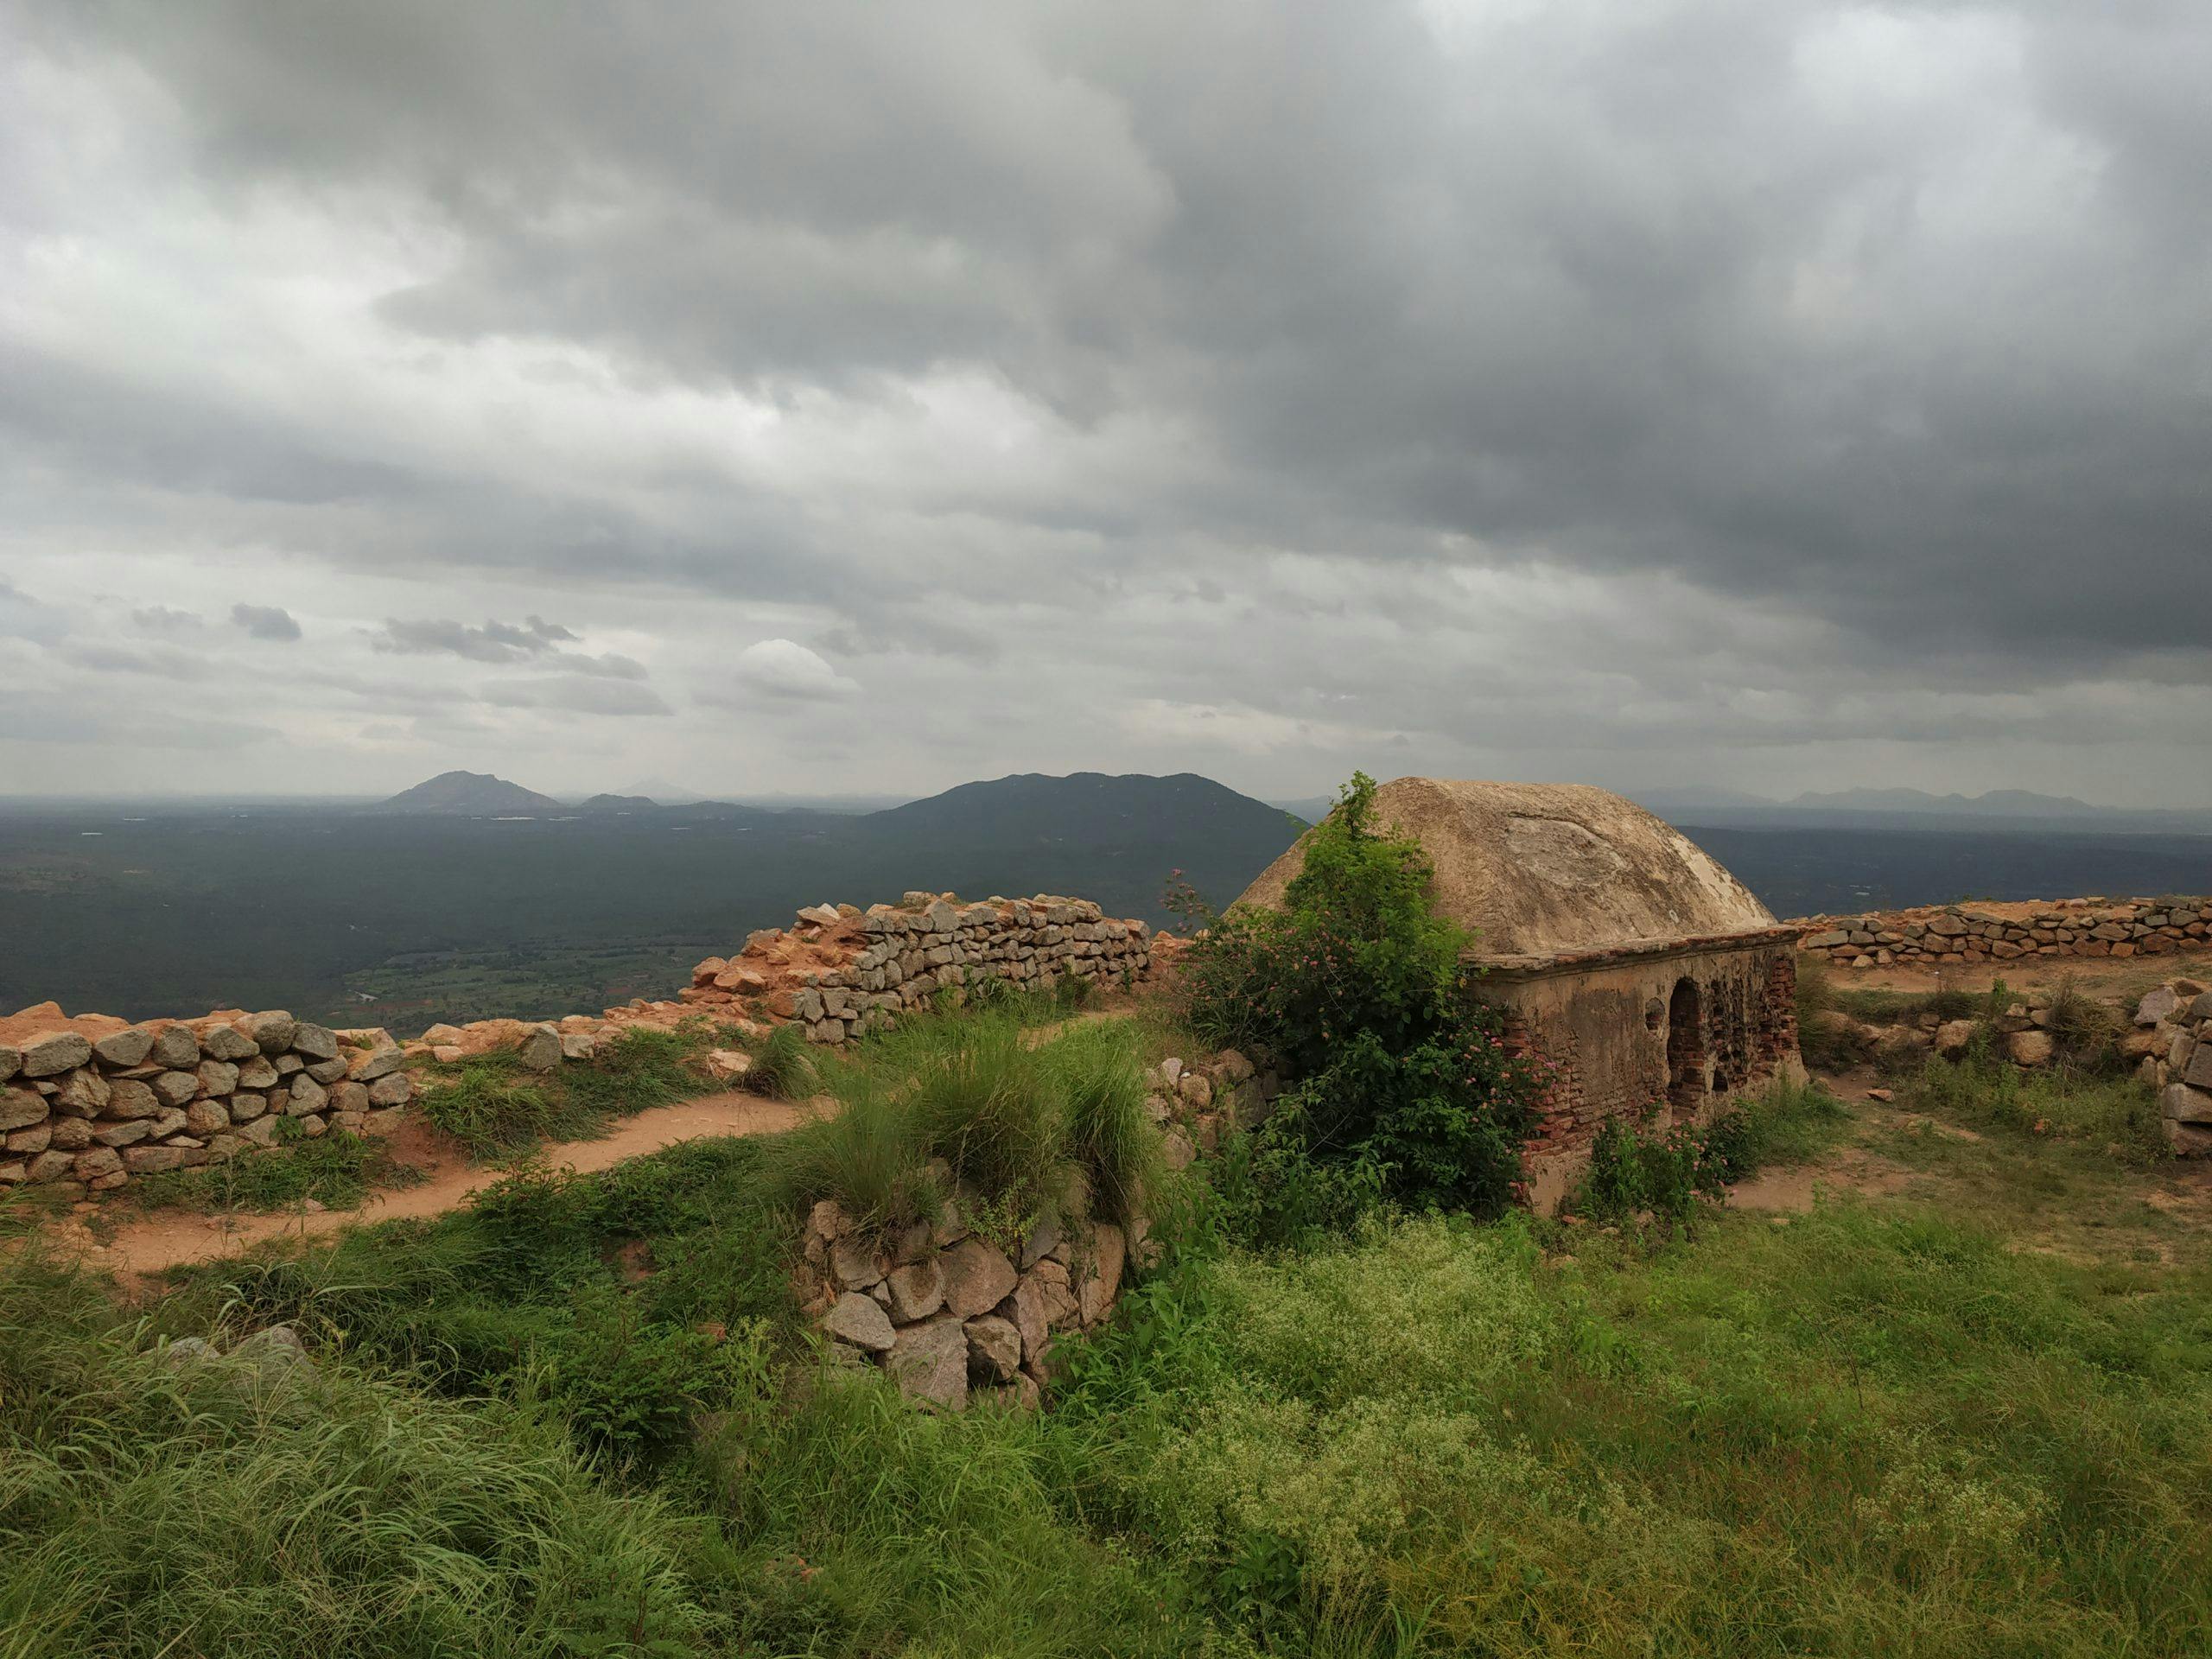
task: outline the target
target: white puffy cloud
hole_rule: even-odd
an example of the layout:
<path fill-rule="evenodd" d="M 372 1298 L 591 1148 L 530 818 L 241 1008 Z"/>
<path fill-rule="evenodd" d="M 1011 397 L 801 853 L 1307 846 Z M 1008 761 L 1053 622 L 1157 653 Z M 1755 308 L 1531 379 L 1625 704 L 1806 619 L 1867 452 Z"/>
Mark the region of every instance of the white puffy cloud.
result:
<path fill-rule="evenodd" d="M 841 700 L 859 696 L 861 688 L 855 681 L 838 673 L 823 657 L 809 648 L 788 639 L 772 638 L 759 641 L 739 652 L 734 665 L 734 678 L 748 691 L 775 698 Z"/>

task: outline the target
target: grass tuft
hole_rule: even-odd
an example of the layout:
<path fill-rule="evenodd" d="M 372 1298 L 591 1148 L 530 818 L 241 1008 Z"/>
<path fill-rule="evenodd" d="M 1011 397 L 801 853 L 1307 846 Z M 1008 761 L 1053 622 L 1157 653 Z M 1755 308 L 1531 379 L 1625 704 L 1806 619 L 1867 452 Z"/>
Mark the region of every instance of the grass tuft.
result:
<path fill-rule="evenodd" d="M 410 1186 L 425 1179 L 421 1170 L 394 1158 L 381 1139 L 332 1130 L 313 1140 L 300 1133 L 295 1119 L 280 1119 L 275 1146 L 246 1153 L 223 1163 L 138 1176 L 124 1190 L 129 1201 L 141 1208 L 264 1212 L 292 1207 L 311 1199 L 330 1209 L 356 1208 L 371 1191 Z"/>

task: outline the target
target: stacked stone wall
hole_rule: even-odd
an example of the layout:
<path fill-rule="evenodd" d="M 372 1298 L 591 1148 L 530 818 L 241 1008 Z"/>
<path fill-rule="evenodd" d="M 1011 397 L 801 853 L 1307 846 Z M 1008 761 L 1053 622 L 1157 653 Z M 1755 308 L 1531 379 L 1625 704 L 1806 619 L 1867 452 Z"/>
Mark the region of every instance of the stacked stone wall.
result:
<path fill-rule="evenodd" d="M 1152 935 L 1145 922 L 1107 918 L 1094 902 L 1048 895 L 963 904 L 951 894 L 908 893 L 899 905 L 817 906 L 800 912 L 794 929 L 756 931 L 734 957 L 711 957 L 699 963 L 682 1001 L 697 1007 L 736 1007 L 764 1018 L 799 1022 L 811 1041 L 835 1045 L 879 1028 L 948 993 L 958 1001 L 989 983 L 1037 989 L 1069 977 L 1105 984 L 1136 982 L 1150 970 Z"/>
<path fill-rule="evenodd" d="M 120 1187 L 132 1176 L 214 1163 L 277 1141 L 287 1122 L 305 1137 L 366 1128 L 372 1118 L 405 1106 L 415 1089 L 401 1047 L 382 1031 L 336 1031 L 277 1012 L 225 1011 L 193 1020 L 131 1024 L 96 1014 L 71 1020 L 49 1003 L 10 1018 L 9 1030 L 31 1029 L 0 1046 L 0 1189 L 67 1182 L 93 1192 Z"/>
<path fill-rule="evenodd" d="M 2033 957 L 2127 958 L 2212 948 L 2212 896 L 2122 899 L 2073 899 L 2039 904 L 1960 905 L 1804 918 L 1797 922 L 1800 950 L 1843 967 L 1862 969 L 1905 964 L 1959 965 Z"/>
<path fill-rule="evenodd" d="M 0 1020 L 0 1190 L 65 1183 L 99 1194 L 143 1174 L 214 1163 L 277 1143 L 287 1119 L 303 1137 L 372 1129 L 416 1096 L 410 1062 L 455 1063 L 487 1052 L 513 1051 L 526 1067 L 542 1071 L 593 1058 L 601 1046 L 632 1027 L 672 1028 L 702 1014 L 740 1035 L 794 1021 L 817 1043 L 843 1043 L 944 996 L 959 1002 L 988 984 L 1043 988 L 1070 978 L 1108 986 L 1135 982 L 1150 973 L 1153 935 L 1143 921 L 1108 918 L 1095 902 L 1052 895 L 964 904 L 950 893 L 908 893 L 899 905 L 815 906 L 799 912 L 791 928 L 757 931 L 736 955 L 702 961 L 678 997 L 541 1022 L 496 1020 L 434 1027 L 404 1044 L 383 1030 L 334 1031 L 282 1012 L 221 1011 L 192 1019 L 131 1022 L 99 1014 L 71 1017 L 49 1002 Z M 714 1076 L 734 1081 L 749 1062 L 732 1049 L 707 1057 Z"/>

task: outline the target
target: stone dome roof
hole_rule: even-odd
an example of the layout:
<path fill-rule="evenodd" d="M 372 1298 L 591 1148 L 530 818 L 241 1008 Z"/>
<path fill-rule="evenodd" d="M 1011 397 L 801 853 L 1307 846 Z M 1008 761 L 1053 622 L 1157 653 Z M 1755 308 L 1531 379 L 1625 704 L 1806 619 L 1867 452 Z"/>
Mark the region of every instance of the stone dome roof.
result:
<path fill-rule="evenodd" d="M 1537 957 L 1774 929 L 1777 919 L 1743 885 L 1682 833 L 1620 796 L 1592 786 L 1449 780 L 1410 777 L 1382 785 L 1376 797 L 1376 823 L 1417 838 L 1434 866 L 1431 893 L 1442 913 L 1478 932 L 1477 957 Z M 1255 880 L 1236 903 L 1274 906 L 1304 862 L 1303 837 Z"/>

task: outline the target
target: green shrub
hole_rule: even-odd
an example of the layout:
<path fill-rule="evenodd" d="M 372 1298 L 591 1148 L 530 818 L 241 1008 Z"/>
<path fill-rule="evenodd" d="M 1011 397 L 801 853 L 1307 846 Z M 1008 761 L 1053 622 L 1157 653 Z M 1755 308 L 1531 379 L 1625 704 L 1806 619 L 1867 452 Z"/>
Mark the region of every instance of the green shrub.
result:
<path fill-rule="evenodd" d="M 1535 1066 L 1505 1052 L 1498 1015 L 1467 995 L 1460 958 L 1471 938 L 1432 909 L 1429 867 L 1416 842 L 1374 826 L 1375 783 L 1361 772 L 1342 791 L 1336 809 L 1305 838 L 1305 867 L 1287 887 L 1282 910 L 1234 910 L 1211 921 L 1184 960 L 1191 1024 L 1203 1040 L 1264 1055 L 1296 1083 L 1273 1141 L 1320 1162 L 1369 1166 L 1356 1182 L 1404 1203 L 1494 1214 L 1510 1201 L 1520 1173 L 1519 1144 L 1532 1122 L 1542 1085 Z"/>
<path fill-rule="evenodd" d="M 1672 1221 L 1686 1220 L 1700 1201 L 1724 1198 L 1733 1156 L 1744 1143 L 1741 1129 L 1734 1119 L 1725 1117 L 1711 1128 L 1683 1123 L 1646 1134 L 1617 1119 L 1603 1123 L 1593 1144 L 1591 1162 L 1569 1205 L 1573 1212 L 1594 1220 L 1614 1222 L 1630 1219 L 1643 1211 Z"/>

